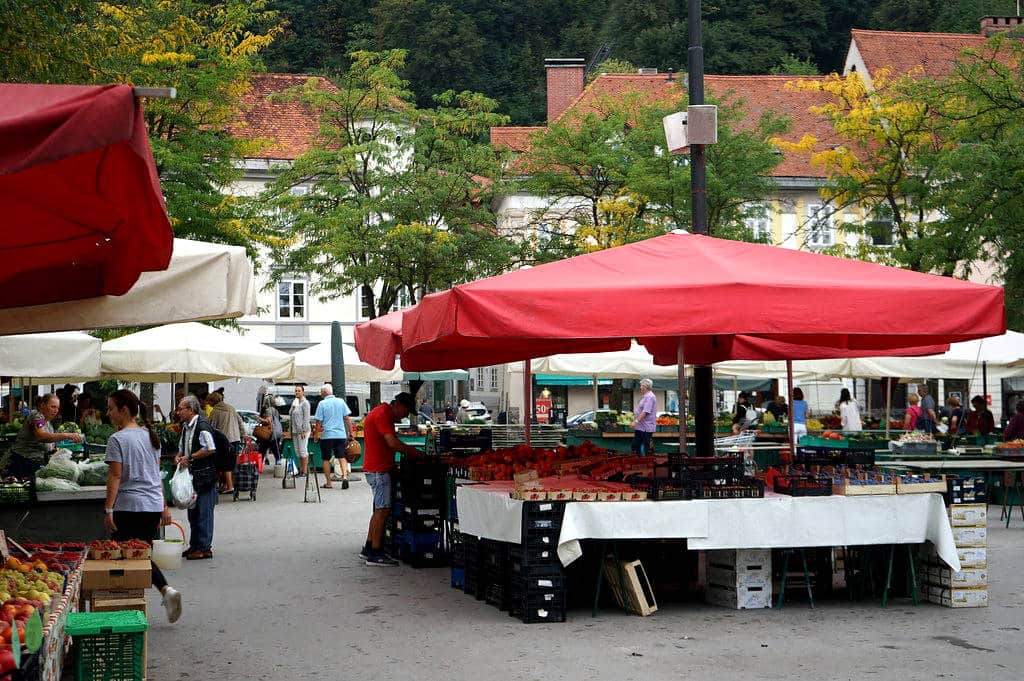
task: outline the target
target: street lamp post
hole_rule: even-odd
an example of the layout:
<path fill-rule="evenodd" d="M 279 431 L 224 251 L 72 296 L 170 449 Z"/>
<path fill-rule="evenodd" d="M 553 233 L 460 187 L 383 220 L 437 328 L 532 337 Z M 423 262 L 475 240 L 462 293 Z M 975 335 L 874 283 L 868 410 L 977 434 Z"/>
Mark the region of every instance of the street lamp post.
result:
<path fill-rule="evenodd" d="M 715 426 L 713 373 L 711 366 L 694 366 L 694 409 L 696 454 L 708 456 L 713 454 Z M 704 105 L 704 66 L 702 40 L 701 0 L 689 0 L 688 9 L 689 37 L 688 62 L 688 102 L 690 106 Z M 706 195 L 706 161 L 704 144 L 690 144 L 691 164 L 691 213 L 692 231 L 697 234 L 708 234 Z"/>

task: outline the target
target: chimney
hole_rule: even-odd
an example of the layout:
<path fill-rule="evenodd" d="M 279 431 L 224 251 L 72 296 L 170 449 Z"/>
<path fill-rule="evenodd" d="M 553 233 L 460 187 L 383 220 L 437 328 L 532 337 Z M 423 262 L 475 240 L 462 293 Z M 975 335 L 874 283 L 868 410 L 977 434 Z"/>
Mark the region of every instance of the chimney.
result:
<path fill-rule="evenodd" d="M 1024 28 L 1024 17 L 1017 16 L 1007 17 L 985 16 L 980 19 L 980 32 L 987 38 L 992 36 L 997 33 Z"/>
<path fill-rule="evenodd" d="M 545 63 L 547 86 L 547 121 L 553 121 L 572 104 L 575 99 L 583 92 L 584 86 L 585 59 L 580 58 L 547 58 Z"/>

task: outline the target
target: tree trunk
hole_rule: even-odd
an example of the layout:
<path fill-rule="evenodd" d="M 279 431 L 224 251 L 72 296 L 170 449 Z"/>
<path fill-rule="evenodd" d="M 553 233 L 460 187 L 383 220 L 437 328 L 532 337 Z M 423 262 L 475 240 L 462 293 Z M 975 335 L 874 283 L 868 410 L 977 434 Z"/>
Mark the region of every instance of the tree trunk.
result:
<path fill-rule="evenodd" d="M 614 411 L 622 411 L 623 395 L 623 379 L 613 379 L 610 391 L 609 408 Z"/>
<path fill-rule="evenodd" d="M 380 382 L 370 382 L 370 401 L 371 409 L 381 403 L 381 386 Z"/>

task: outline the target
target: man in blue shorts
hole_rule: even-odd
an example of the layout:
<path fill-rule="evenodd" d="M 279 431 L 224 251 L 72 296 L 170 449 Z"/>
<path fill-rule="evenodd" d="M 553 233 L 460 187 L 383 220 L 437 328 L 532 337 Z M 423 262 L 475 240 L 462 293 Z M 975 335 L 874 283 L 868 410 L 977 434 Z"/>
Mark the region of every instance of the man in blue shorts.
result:
<path fill-rule="evenodd" d="M 346 450 L 348 437 L 353 434 L 350 418 L 351 411 L 345 401 L 333 395 L 332 384 L 326 383 L 321 388 L 321 399 L 313 418 L 322 424 L 321 451 L 323 470 L 326 480 L 322 487 L 329 489 L 333 487 L 331 478 L 330 459 L 336 457 L 340 460 L 343 476 L 341 488 L 349 489 L 349 469 Z"/>

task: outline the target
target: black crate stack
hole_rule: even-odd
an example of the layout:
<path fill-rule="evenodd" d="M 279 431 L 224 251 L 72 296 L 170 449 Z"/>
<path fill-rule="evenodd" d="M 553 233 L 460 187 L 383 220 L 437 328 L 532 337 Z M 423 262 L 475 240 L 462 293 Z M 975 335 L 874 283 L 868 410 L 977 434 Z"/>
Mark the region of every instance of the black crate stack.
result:
<path fill-rule="evenodd" d="M 392 543 L 396 557 L 414 567 L 431 567 L 447 565 L 448 557 L 445 548 L 445 535 L 444 521 L 448 506 L 446 465 L 435 459 L 403 459 L 392 484 Z"/>
<path fill-rule="evenodd" d="M 481 548 L 481 540 L 477 537 L 466 534 L 461 534 L 462 553 L 464 562 L 464 574 L 463 589 L 464 593 L 471 595 L 478 600 L 483 600 L 486 581 L 483 577 L 483 554 Z"/>
<path fill-rule="evenodd" d="M 698 499 L 756 498 L 764 497 L 764 484 L 755 479 L 746 477 L 744 460 L 743 456 L 690 457 L 671 453 L 668 460 L 669 470 L 669 485 L 660 496 L 656 485 L 651 487 L 651 498 L 656 499 L 691 498 Z M 672 489 L 674 485 L 686 491 L 677 497 Z"/>
<path fill-rule="evenodd" d="M 456 493 L 461 470 L 457 467 L 449 466 L 447 471 L 445 492 L 447 508 L 446 520 L 444 522 L 444 543 L 445 551 L 449 557 L 451 568 L 451 587 L 463 590 L 465 586 L 465 571 L 466 564 L 463 537 L 459 529 Z"/>
<path fill-rule="evenodd" d="M 509 586 L 509 554 L 510 544 L 488 539 L 481 539 L 481 546 L 485 602 L 502 610 L 508 610 Z"/>
<path fill-rule="evenodd" d="M 526 623 L 551 622 L 564 622 L 566 614 L 566 580 L 564 570 L 557 555 L 557 545 L 565 506 L 564 502 L 546 501 L 536 501 L 523 503 L 522 542 L 518 545 L 511 545 L 509 556 L 509 584 L 508 607 L 510 615 Z"/>

